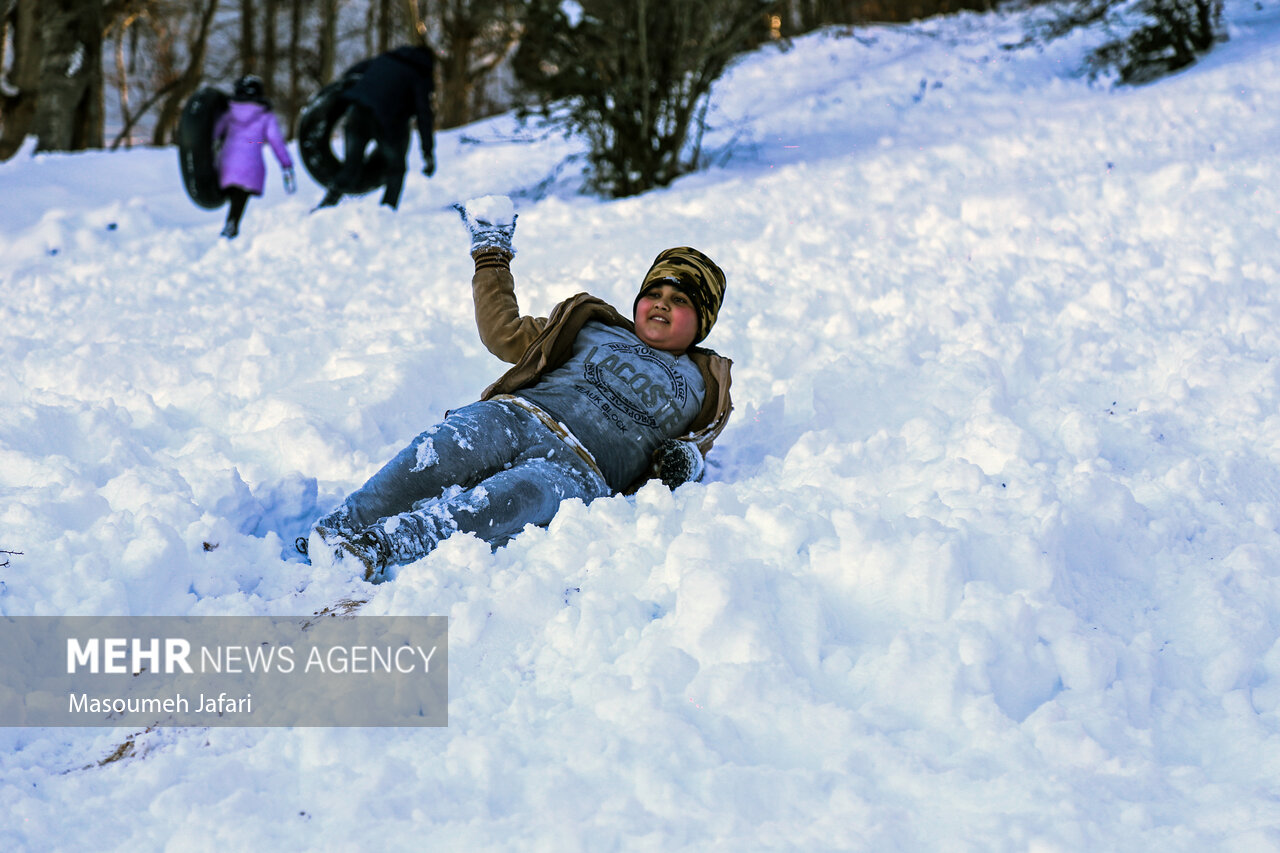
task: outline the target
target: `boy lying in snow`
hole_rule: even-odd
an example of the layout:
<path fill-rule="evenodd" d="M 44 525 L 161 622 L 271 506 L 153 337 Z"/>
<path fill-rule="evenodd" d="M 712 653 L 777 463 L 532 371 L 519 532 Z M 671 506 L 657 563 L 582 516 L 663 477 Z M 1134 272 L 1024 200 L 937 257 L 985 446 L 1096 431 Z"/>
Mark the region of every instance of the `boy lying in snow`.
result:
<path fill-rule="evenodd" d="M 661 251 L 644 278 L 629 321 L 604 301 L 583 292 L 556 305 L 548 317 L 520 316 L 510 265 L 516 216 L 507 197 L 484 197 L 458 207 L 471 235 L 474 304 L 481 341 L 498 357 L 515 365 L 482 393 L 480 401 L 447 413 L 444 421 L 419 436 L 313 528 L 306 549 L 314 563 L 348 562 L 368 581 L 382 580 L 385 567 L 417 561 L 456 531 L 469 532 L 497 546 L 529 524 L 547 525 L 566 498 L 591 499 L 634 490 L 655 476 L 671 488 L 703 477 L 704 457 L 730 416 L 730 360 L 699 346 L 715 322 L 726 284 L 722 270 L 703 253 L 685 246 Z"/>

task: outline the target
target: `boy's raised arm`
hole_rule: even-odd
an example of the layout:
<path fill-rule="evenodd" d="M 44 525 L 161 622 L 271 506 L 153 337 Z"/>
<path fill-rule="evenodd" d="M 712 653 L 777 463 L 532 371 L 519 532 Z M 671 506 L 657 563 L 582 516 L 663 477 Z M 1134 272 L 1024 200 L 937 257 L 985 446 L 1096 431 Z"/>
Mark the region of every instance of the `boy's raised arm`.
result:
<path fill-rule="evenodd" d="M 471 236 L 471 254 L 475 264 L 472 286 L 476 320 L 481 340 L 494 356 L 510 363 L 516 363 L 546 324 L 546 319 L 521 315 L 514 289 L 514 280 L 510 270 L 510 261 L 516 252 L 512 244 L 517 216 L 508 197 L 502 196 L 485 196 L 455 206 Z"/>
<path fill-rule="evenodd" d="M 514 291 L 514 280 L 506 258 L 497 264 L 486 262 L 486 257 L 476 257 L 476 268 L 472 281 L 473 299 L 477 326 L 481 340 L 489 351 L 502 360 L 515 364 L 545 326 L 547 319 L 521 315 Z"/>

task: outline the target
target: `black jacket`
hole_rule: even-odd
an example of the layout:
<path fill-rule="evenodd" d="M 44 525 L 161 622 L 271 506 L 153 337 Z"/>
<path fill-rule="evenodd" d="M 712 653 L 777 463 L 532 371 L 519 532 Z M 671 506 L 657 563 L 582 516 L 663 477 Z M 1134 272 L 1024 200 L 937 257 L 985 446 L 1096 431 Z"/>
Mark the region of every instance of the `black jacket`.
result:
<path fill-rule="evenodd" d="M 343 73 L 348 77 L 360 76 L 343 94 L 347 100 L 365 105 L 372 111 L 384 133 L 393 138 L 406 137 L 410 118 L 416 117 L 424 158 L 433 154 L 434 118 L 432 106 L 434 56 L 426 47 L 404 46 L 356 64 Z"/>

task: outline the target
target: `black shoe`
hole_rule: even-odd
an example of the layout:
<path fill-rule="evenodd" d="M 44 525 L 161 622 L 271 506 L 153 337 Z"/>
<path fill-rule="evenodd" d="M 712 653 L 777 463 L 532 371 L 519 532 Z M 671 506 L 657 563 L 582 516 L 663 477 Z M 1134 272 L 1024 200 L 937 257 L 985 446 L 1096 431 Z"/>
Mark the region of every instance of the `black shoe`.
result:
<path fill-rule="evenodd" d="M 236 237 L 238 233 L 238 225 L 233 222 L 227 222 L 221 232 L 221 236 L 230 239 L 232 239 Z"/>

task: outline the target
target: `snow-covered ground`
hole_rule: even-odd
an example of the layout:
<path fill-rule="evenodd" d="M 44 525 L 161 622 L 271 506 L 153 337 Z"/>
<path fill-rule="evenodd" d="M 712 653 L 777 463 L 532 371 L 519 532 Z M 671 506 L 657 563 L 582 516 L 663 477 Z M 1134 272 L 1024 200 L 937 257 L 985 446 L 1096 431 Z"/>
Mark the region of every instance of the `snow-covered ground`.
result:
<path fill-rule="evenodd" d="M 266 197 L 251 202 L 239 240 L 219 240 L 222 214 L 194 208 L 182 193 L 174 150 L 17 157 L 0 165 L 0 525 L 0 614 L 305 615 L 344 596 L 369 597 L 366 614 L 441 614 L 450 617 L 450 726 L 438 729 L 7 729 L 0 731 L 0 847 L 6 850 L 417 850 L 1280 851 L 1280 8 L 1230 3 L 1231 39 L 1190 70 L 1143 89 L 1107 91 L 1075 73 L 1088 36 L 1019 50 L 1020 19 L 997 14 L 815 35 L 744 58 L 717 87 L 703 171 L 643 197 L 609 202 L 577 193 L 580 144 L 507 117 L 440 135 L 435 179 L 411 172 L 399 213 L 378 208 L 376 194 L 309 215 L 323 191 L 300 172 L 298 195 L 285 196 L 273 162 Z M 671 244 L 702 248 L 728 272 L 727 303 L 707 344 L 734 359 L 735 416 L 713 452 L 708 482 L 565 507 L 549 529 L 529 529 L 500 551 L 458 536 L 381 587 L 313 571 L 290 554 L 292 537 L 450 407 L 471 401 L 503 366 L 479 344 L 471 315 L 467 239 L 449 203 L 489 193 L 512 195 L 520 214 L 515 267 L 523 308 L 537 314 L 582 289 L 627 308 L 652 257 Z"/>

